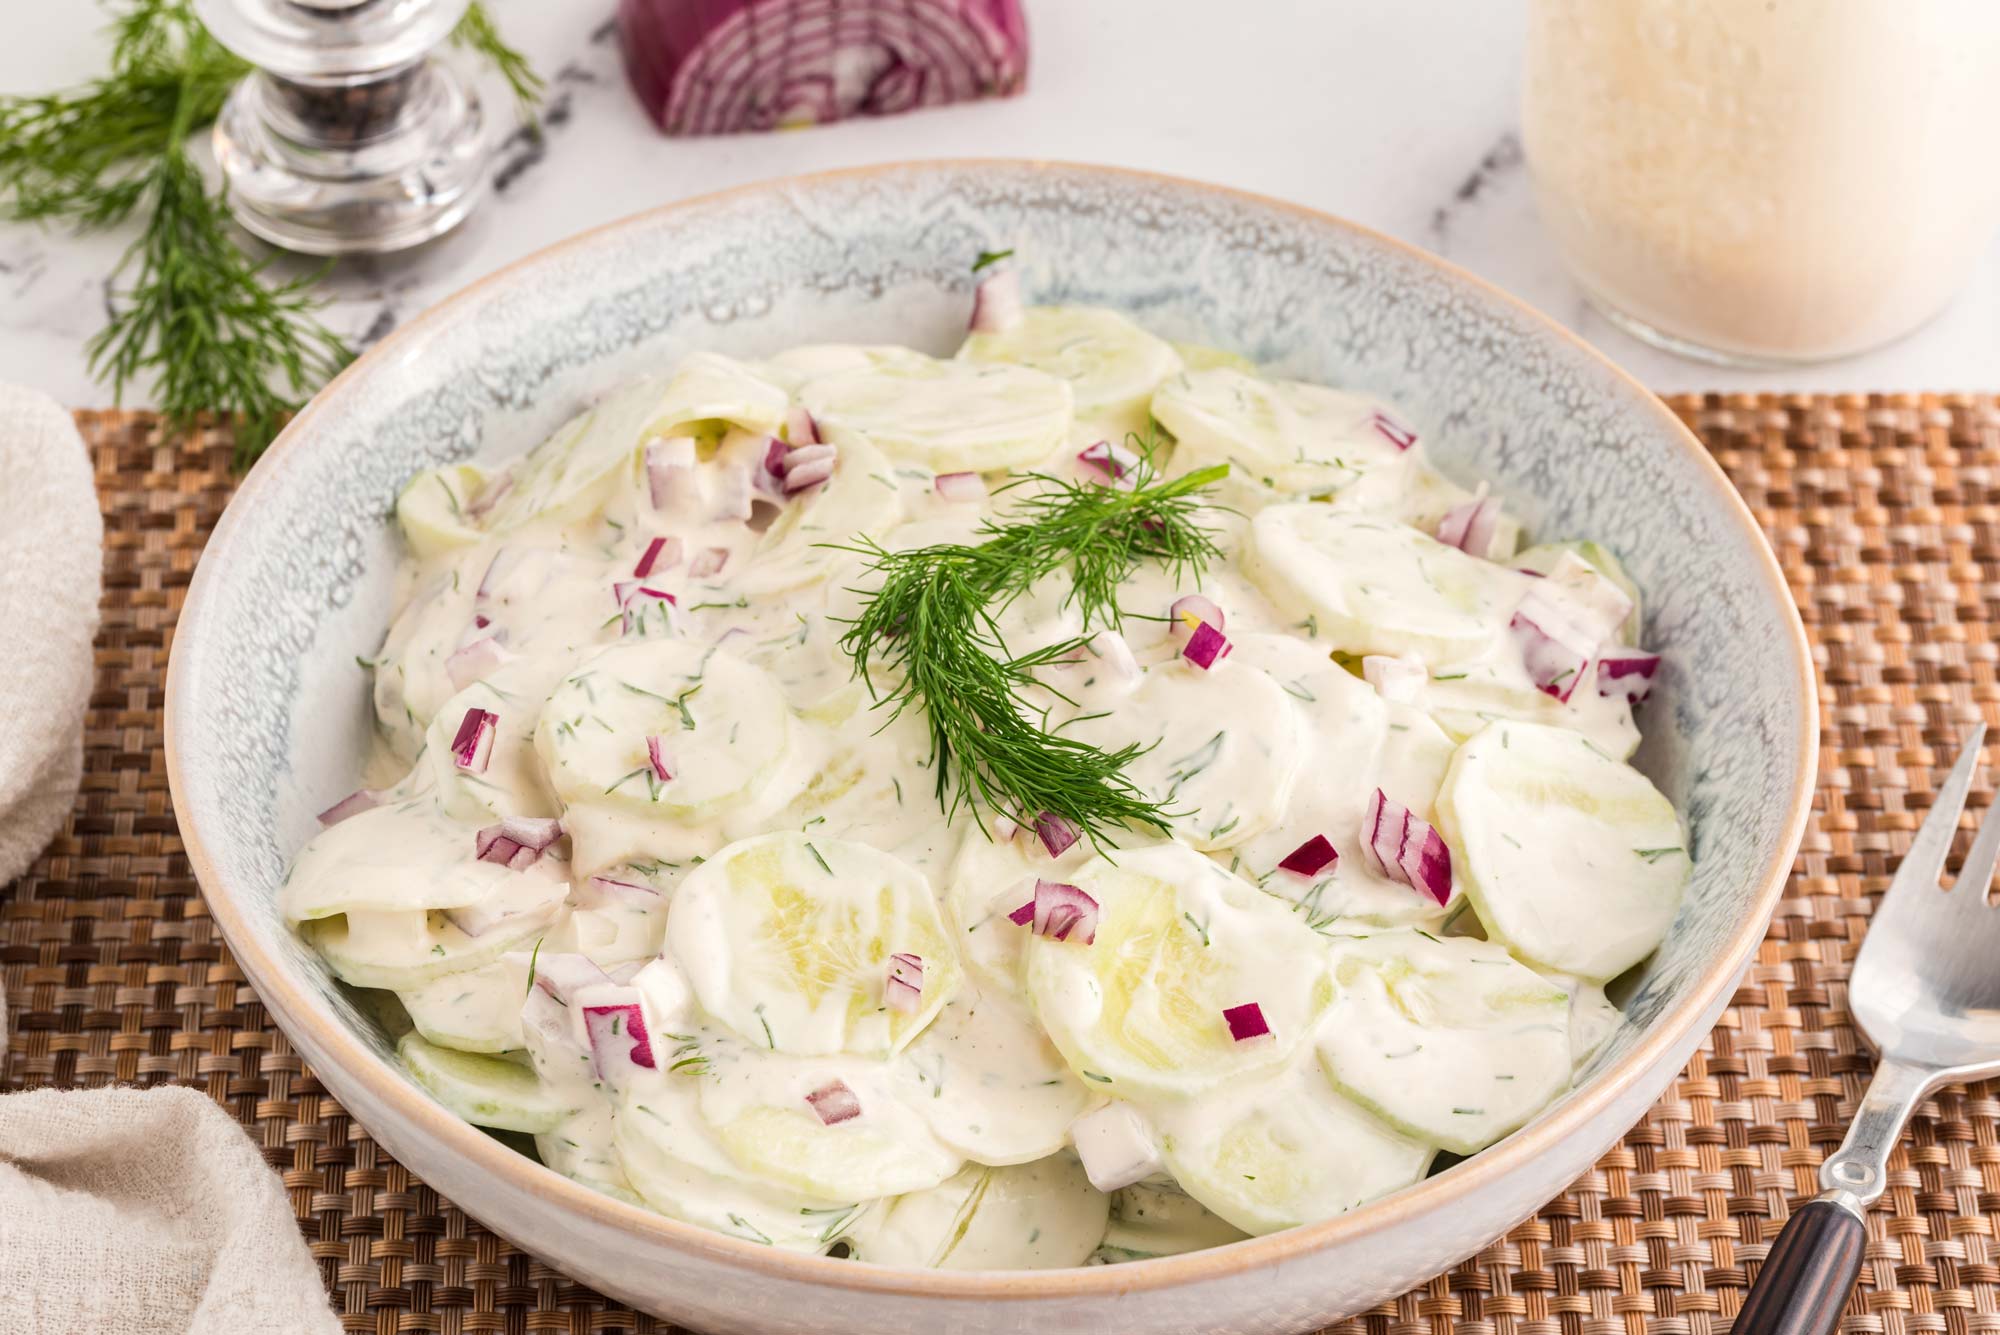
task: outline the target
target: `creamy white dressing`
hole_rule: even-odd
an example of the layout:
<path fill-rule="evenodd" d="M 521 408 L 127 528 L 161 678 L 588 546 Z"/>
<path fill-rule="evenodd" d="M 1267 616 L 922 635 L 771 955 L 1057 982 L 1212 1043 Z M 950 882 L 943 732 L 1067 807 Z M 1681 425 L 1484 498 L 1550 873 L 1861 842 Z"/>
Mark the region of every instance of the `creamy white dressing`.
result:
<path fill-rule="evenodd" d="M 1565 702 L 1538 688 L 1508 622 L 1535 585 L 1613 646 L 1637 635 L 1636 593 L 1608 553 L 1584 543 L 1514 554 L 1520 527 L 1502 514 L 1489 561 L 1435 541 L 1438 517 L 1473 496 L 1429 468 L 1403 415 L 1368 397 L 1270 378 L 1226 352 L 1165 343 L 1111 311 L 1042 307 L 944 361 L 894 347 L 807 346 L 753 365 L 706 353 L 612 395 L 498 474 L 456 464 L 417 477 L 396 508 L 411 553 L 374 675 L 376 805 L 329 826 L 300 852 L 279 904 L 350 985 L 394 991 L 413 1024 L 402 1052 L 416 1079 L 462 1117 L 531 1134 L 544 1164 L 594 1188 L 756 1243 L 910 1266 L 1030 1269 L 1171 1254 L 1327 1217 L 1421 1178 L 1440 1147 L 1468 1153 L 1515 1128 L 1562 1090 L 1619 1022 L 1600 984 L 1658 943 L 1688 870 L 1678 816 L 1624 760 L 1639 740 L 1632 707 L 1587 679 Z M 973 542 L 1039 480 L 996 495 L 1012 471 L 1097 480 L 1078 451 L 1158 423 L 1163 475 L 1231 464 L 1202 519 L 1221 551 L 1196 585 L 1143 563 L 1118 588 L 1122 625 L 1086 625 L 1057 574 L 995 611 L 999 636 L 1014 655 L 1087 637 L 1082 650 L 1043 669 L 1030 701 L 1048 726 L 1107 750 L 1140 748 L 1125 777 L 1167 812 L 1166 824 L 1049 854 L 1033 831 L 985 807 L 947 817 L 924 711 L 874 708 L 892 679 L 858 680 L 841 636 L 874 587 L 866 550 Z M 1446 836 L 1455 886 L 1447 904 L 1370 865 L 1363 819 L 1377 789 Z M 1093 936 L 1057 940 L 1015 920 L 1041 880 L 1080 887 L 1099 905 Z M 775 439 L 805 446 L 803 409 L 835 454 L 830 478 L 788 496 L 767 467 Z M 1229 653 L 1201 666 L 1168 606 L 1197 591 L 1222 608 Z M 1338 859 L 1304 872 L 1280 865 L 1319 838 Z M 1393 688 L 1363 679 L 1366 655 L 1400 659 Z"/>

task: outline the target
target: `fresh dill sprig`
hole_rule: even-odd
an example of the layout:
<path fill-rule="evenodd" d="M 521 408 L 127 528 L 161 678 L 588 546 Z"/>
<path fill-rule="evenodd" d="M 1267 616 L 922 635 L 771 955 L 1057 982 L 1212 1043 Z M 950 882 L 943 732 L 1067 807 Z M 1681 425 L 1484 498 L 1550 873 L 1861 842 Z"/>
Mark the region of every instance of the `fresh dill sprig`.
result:
<path fill-rule="evenodd" d="M 515 98 L 518 118 L 525 124 L 533 126 L 544 95 L 545 81 L 520 51 L 508 45 L 482 3 L 473 3 L 461 18 L 452 35 L 453 42 L 484 57 L 508 85 Z"/>
<path fill-rule="evenodd" d="M 320 322 L 310 289 L 317 272 L 279 283 L 268 280 L 267 265 L 238 250 L 226 201 L 209 190 L 185 147 L 190 136 L 212 122 L 249 66 L 216 43 L 196 17 L 191 0 L 119 0 L 114 9 L 108 73 L 74 90 L 28 97 L 0 97 L 0 219 L 67 223 L 82 230 L 103 229 L 139 216 L 143 228 L 114 271 L 109 321 L 87 346 L 92 373 L 109 381 L 115 400 L 136 380 L 149 379 L 170 433 L 187 432 L 207 413 L 235 417 L 238 467 L 253 461 L 298 403 L 349 360 L 347 344 Z M 540 97 L 540 79 L 501 38 L 481 5 L 473 4 L 454 37 L 492 62 L 526 106 Z"/>
<path fill-rule="evenodd" d="M 1115 589 L 1143 562 L 1159 562 L 1179 576 L 1197 576 L 1218 552 L 1211 534 L 1198 523 L 1202 491 L 1226 474 L 1226 465 L 1159 482 L 1148 451 L 1130 490 L 1032 475 L 1000 491 L 1030 483 L 1042 487 L 1002 518 L 985 520 L 974 541 L 892 552 L 870 542 L 844 549 L 868 556 L 880 586 L 859 590 L 865 603 L 840 643 L 890 721 L 912 708 L 922 709 L 928 725 L 938 801 L 950 818 L 962 807 L 999 812 L 1025 824 L 1050 811 L 1102 846 L 1119 826 L 1166 830 L 1170 813 L 1127 778 L 1124 772 L 1143 749 L 1133 744 L 1108 752 L 1051 728 L 1030 697 L 1039 667 L 1073 660 L 1084 651 L 1087 635 L 1017 656 L 1007 651 L 996 619 L 1009 603 L 1045 577 L 1067 572 L 1071 583 L 1066 605 L 1075 605 L 1086 629 L 1121 624 Z M 894 684 L 878 691 L 875 673 L 886 669 Z"/>

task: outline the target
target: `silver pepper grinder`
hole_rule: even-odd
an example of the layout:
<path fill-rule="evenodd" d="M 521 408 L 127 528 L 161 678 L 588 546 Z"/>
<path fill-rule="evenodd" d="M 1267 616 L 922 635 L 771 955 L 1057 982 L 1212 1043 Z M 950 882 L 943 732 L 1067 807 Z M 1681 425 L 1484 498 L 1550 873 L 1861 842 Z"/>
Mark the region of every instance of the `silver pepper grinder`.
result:
<path fill-rule="evenodd" d="M 214 145 L 235 216 L 247 230 L 285 249 L 319 255 L 382 253 L 403 249 L 441 235 L 464 219 L 484 192 L 489 144 L 476 91 L 431 52 L 449 38 L 471 0 L 196 0 L 197 15 L 220 44 L 257 67 L 231 94 L 214 127 Z"/>

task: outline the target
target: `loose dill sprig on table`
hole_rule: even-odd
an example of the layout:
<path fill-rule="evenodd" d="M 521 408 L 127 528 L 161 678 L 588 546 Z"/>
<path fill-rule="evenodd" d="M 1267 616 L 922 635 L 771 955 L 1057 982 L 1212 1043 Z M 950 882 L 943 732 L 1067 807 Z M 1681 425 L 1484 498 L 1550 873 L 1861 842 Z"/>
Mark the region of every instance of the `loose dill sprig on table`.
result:
<path fill-rule="evenodd" d="M 913 708 L 922 710 L 930 733 L 937 799 L 949 818 L 963 807 L 1001 812 L 1026 825 L 1044 811 L 1063 817 L 1100 846 L 1121 826 L 1167 830 L 1170 813 L 1130 781 L 1123 772 L 1144 749 L 1134 744 L 1109 752 L 1048 727 L 1046 715 L 1029 698 L 1037 669 L 1086 653 L 1087 634 L 1019 656 L 1007 651 L 996 620 L 1007 604 L 1044 578 L 1065 571 L 1072 581 L 1067 603 L 1076 607 L 1086 628 L 1116 628 L 1121 621 L 1115 590 L 1142 562 L 1158 561 L 1179 576 L 1198 576 L 1218 552 L 1212 535 L 1198 523 L 1202 491 L 1226 475 L 1226 465 L 1158 482 L 1148 452 L 1131 490 L 1030 475 L 1000 492 L 1031 484 L 1044 488 L 999 518 L 985 520 L 974 541 L 893 552 L 871 542 L 844 548 L 868 557 L 880 585 L 860 591 L 865 603 L 842 637 L 841 647 L 891 721 Z M 876 670 L 895 678 L 885 690 L 877 690 Z"/>
<path fill-rule="evenodd" d="M 133 380 L 150 377 L 169 432 L 186 432 L 207 412 L 236 418 L 237 466 L 253 462 L 289 413 L 352 355 L 345 342 L 320 322 L 310 288 L 318 272 L 276 283 L 265 275 L 269 260 L 254 260 L 237 247 L 226 202 L 208 189 L 186 148 L 189 136 L 211 123 L 249 66 L 220 46 L 197 19 L 190 0 L 120 0 L 113 12 L 108 73 L 70 92 L 0 99 L 0 219 L 67 223 L 83 230 L 107 229 L 139 215 L 144 228 L 113 274 L 108 323 L 87 345 L 92 373 L 109 380 L 116 400 Z M 526 109 L 539 99 L 541 82 L 520 54 L 505 44 L 481 5 L 473 5 L 453 38 L 492 62 Z"/>

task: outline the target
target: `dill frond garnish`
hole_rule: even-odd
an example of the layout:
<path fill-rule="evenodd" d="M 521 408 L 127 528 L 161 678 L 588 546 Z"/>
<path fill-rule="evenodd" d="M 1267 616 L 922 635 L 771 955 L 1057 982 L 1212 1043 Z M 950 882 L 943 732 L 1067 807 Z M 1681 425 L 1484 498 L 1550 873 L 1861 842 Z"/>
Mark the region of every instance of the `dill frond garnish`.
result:
<path fill-rule="evenodd" d="M 867 556 L 880 585 L 859 591 L 865 603 L 840 642 L 875 702 L 893 721 L 909 709 L 922 709 L 929 729 L 937 799 L 949 819 L 966 807 L 978 821 L 982 808 L 1030 825 L 1042 811 L 1061 816 L 1101 847 L 1119 827 L 1168 828 L 1169 813 L 1123 773 L 1144 748 L 1133 744 L 1108 752 L 1054 729 L 1029 697 L 1038 668 L 1075 659 L 1084 649 L 1088 634 L 1017 656 L 1007 651 L 996 619 L 1009 603 L 1044 578 L 1066 572 L 1071 583 L 1066 603 L 1076 608 L 1087 631 L 1120 626 L 1116 588 L 1143 562 L 1159 562 L 1179 577 L 1197 578 L 1218 552 L 1212 535 L 1197 521 L 1204 490 L 1227 474 L 1225 465 L 1160 482 L 1147 449 L 1130 490 L 1031 474 L 1000 489 L 1001 495 L 1029 484 L 1040 488 L 1002 516 L 985 520 L 974 541 L 891 552 L 870 541 L 843 549 Z M 879 688 L 877 672 L 892 680 Z"/>

